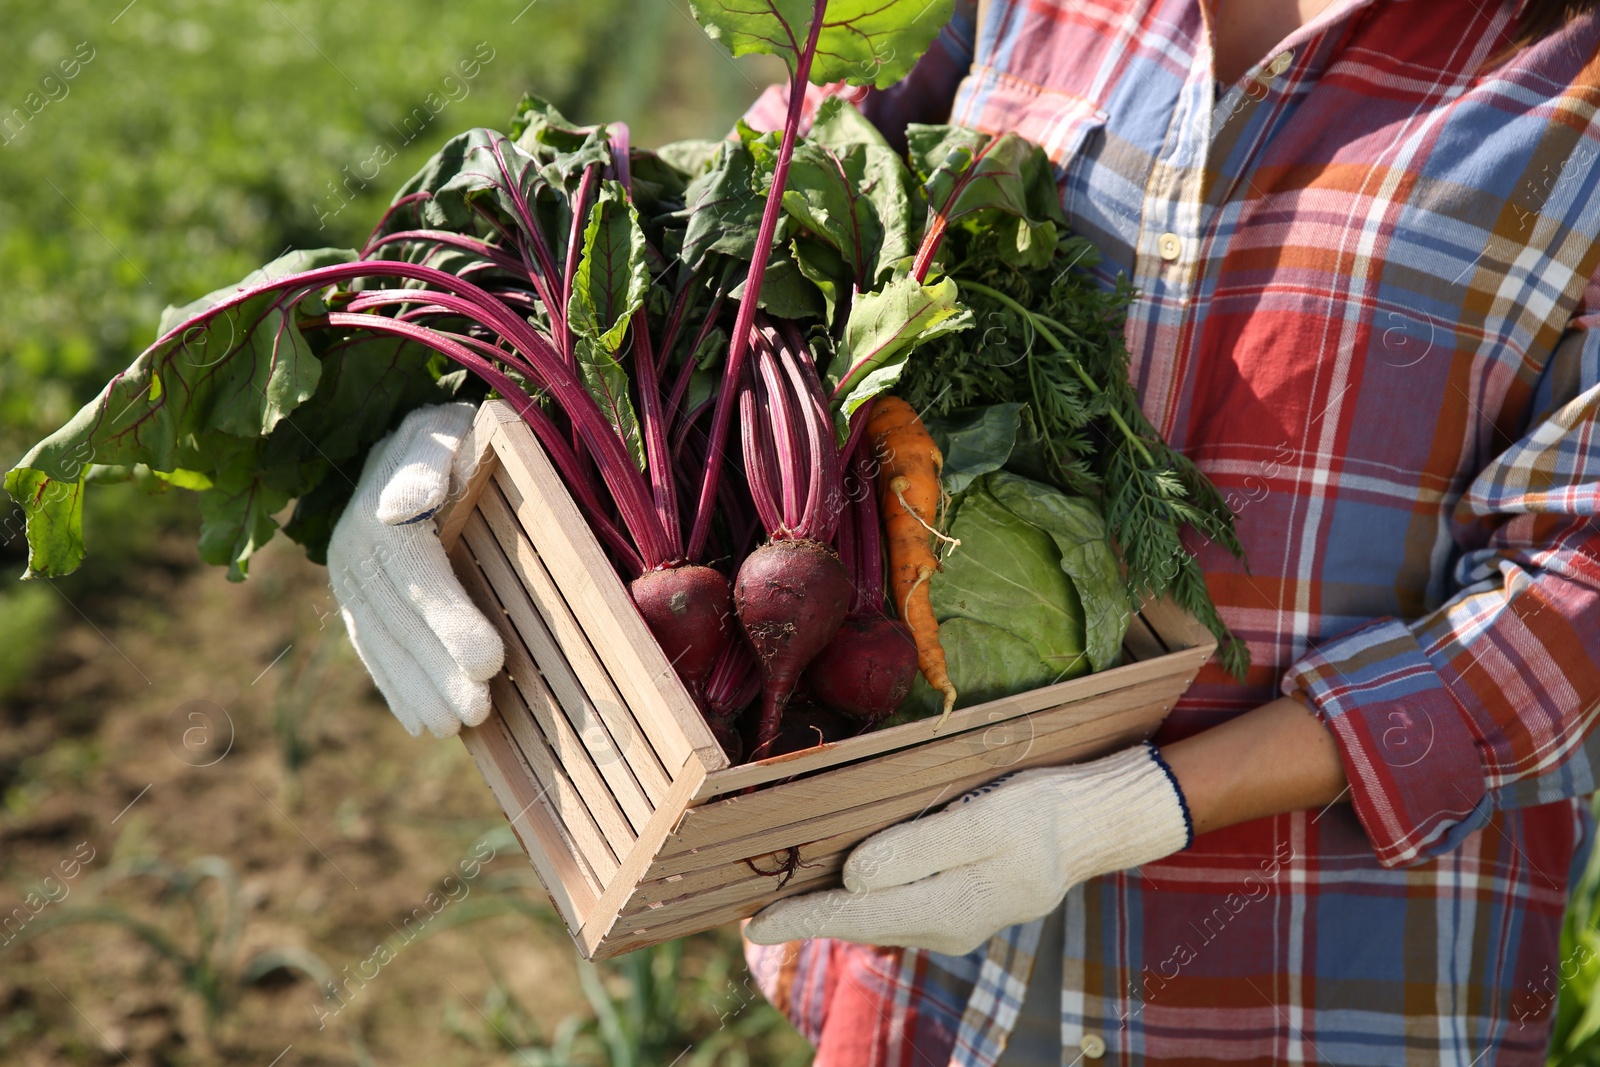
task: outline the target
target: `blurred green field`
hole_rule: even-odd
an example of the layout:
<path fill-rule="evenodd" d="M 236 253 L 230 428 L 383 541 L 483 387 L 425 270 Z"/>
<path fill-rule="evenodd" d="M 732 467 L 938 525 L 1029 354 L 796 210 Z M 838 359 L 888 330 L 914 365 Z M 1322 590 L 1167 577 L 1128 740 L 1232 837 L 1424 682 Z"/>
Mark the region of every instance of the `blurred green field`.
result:
<path fill-rule="evenodd" d="M 9 466 L 28 444 L 57 426 L 151 340 L 160 310 L 230 282 L 289 247 L 348 246 L 362 239 L 389 196 L 449 135 L 476 125 L 503 127 L 523 91 L 537 92 L 582 121 L 628 120 L 643 144 L 720 133 L 756 93 L 764 72 L 731 62 L 695 28 L 680 0 L 528 0 L 437 5 L 359 0 L 334 5 L 278 0 L 257 4 L 195 0 L 139 0 L 124 7 L 75 1 L 40 5 L 7 1 L 0 13 L 0 270 L 7 313 L 0 318 L 0 451 Z M 90 493 L 90 566 L 65 586 L 109 591 L 129 565 L 127 556 L 188 514 L 184 499 L 154 510 L 117 490 Z M 0 598 L 0 697 L 15 689 L 66 608 L 49 590 L 5 583 Z M 12 574 L 22 563 L 20 517 L 5 503 L 0 566 Z"/>
<path fill-rule="evenodd" d="M 322 574 L 284 543 L 244 589 L 195 562 L 193 502 L 177 491 L 152 500 L 130 484 L 88 494 L 89 563 L 69 579 L 24 584 L 20 514 L 6 502 L 0 521 L 0 912 L 36 899 L 80 842 L 96 857 L 25 929 L 0 935 L 0 1061 L 8 1063 L 291 1063 L 802 1064 L 808 1047 L 755 993 L 728 932 L 688 940 L 597 969 L 580 966 L 461 746 L 409 741 L 377 703 L 331 611 Z M 627 120 L 641 144 L 723 133 L 772 72 L 730 61 L 694 27 L 681 0 L 513 0 L 505 2 L 147 0 L 39 5 L 0 1 L 0 347 L 0 455 L 8 468 L 31 442 L 57 426 L 150 341 L 161 309 L 233 281 L 286 248 L 358 244 L 395 188 L 452 134 L 479 124 L 503 128 L 522 93 L 537 92 L 580 121 Z M 499 853 L 472 893 L 343 1012 L 318 987 L 362 959 L 472 842 Z M 197 699 L 228 712 L 228 746 L 215 768 L 194 761 L 168 728 Z"/>

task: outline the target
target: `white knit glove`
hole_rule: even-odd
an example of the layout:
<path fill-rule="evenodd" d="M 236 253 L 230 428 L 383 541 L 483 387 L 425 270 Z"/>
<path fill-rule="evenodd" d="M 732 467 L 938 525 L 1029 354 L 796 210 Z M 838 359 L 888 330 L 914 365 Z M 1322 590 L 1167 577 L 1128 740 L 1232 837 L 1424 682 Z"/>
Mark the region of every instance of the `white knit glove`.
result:
<path fill-rule="evenodd" d="M 776 944 L 804 938 L 827 937 L 870 944 L 914 947 L 956 956 L 975 950 L 1002 928 L 1042 917 L 1054 909 L 1072 886 L 1095 876 L 1147 863 L 1185 848 L 1192 837 L 1186 802 L 1153 746 L 1145 745 L 1082 765 L 1019 772 L 964 795 L 936 814 L 886 829 L 861 843 L 843 867 L 844 888 L 773 903 L 747 925 L 744 936 L 757 944 Z"/>
<path fill-rule="evenodd" d="M 466 482 L 471 455 L 456 456 L 476 414 L 473 404 L 461 402 L 420 408 L 407 415 L 398 428 L 372 447 L 354 494 L 335 527 L 327 552 L 330 580 L 352 643 L 395 716 L 414 737 L 426 728 L 440 738 L 457 733 L 462 724 L 479 725 L 490 709 L 487 681 L 501 669 L 505 650 L 500 636 L 466 594 L 448 561 L 431 517 Z"/>

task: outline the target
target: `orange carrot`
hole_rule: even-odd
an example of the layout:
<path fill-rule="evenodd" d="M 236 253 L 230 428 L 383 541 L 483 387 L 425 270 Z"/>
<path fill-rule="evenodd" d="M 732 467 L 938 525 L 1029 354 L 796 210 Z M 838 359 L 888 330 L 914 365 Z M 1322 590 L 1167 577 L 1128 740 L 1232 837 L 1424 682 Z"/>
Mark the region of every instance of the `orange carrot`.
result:
<path fill-rule="evenodd" d="M 930 597 L 929 580 L 941 566 L 929 540 L 938 535 L 933 526 L 940 501 L 943 456 L 913 408 L 900 397 L 878 397 L 866 430 L 879 466 L 877 484 L 889 559 L 889 585 L 902 621 L 911 629 L 918 653 L 918 664 L 928 684 L 944 694 L 942 723 L 952 709 L 958 693 L 949 678 Z"/>

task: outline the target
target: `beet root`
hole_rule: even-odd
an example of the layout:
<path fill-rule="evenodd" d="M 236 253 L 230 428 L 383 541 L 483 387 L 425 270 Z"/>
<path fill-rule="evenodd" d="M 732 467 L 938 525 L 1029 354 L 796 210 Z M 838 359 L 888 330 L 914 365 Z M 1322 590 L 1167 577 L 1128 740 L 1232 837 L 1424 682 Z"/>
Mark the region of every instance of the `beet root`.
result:
<path fill-rule="evenodd" d="M 645 621 L 697 703 L 702 703 L 706 679 L 733 636 L 732 594 L 729 582 L 721 573 L 709 567 L 692 564 L 649 571 L 633 581 L 629 589 Z"/>
<path fill-rule="evenodd" d="M 868 725 L 877 724 L 894 712 L 909 693 L 918 668 L 918 655 L 914 639 L 905 624 L 879 614 L 848 617 L 828 645 L 810 662 L 806 674 L 812 694 L 829 707 Z"/>
<path fill-rule="evenodd" d="M 799 539 L 772 540 L 754 550 L 741 565 L 734 586 L 734 601 L 739 617 L 762 669 L 762 707 L 753 759 L 765 758 L 779 731 L 783 707 L 807 664 L 828 644 L 844 620 L 852 597 L 851 582 L 837 555 L 822 543 Z"/>

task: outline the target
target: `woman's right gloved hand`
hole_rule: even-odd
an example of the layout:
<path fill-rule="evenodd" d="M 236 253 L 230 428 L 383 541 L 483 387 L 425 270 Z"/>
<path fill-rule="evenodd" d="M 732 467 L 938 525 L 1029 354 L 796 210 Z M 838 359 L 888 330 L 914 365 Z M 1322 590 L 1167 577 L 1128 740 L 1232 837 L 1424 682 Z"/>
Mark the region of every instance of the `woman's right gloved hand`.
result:
<path fill-rule="evenodd" d="M 371 448 L 354 494 L 335 527 L 327 552 L 330 580 L 352 643 L 395 716 L 414 737 L 425 729 L 440 737 L 456 734 L 462 725 L 482 724 L 490 709 L 487 681 L 501 669 L 505 650 L 500 636 L 467 595 L 448 562 L 432 516 L 467 481 L 471 454 L 457 455 L 475 416 L 475 406 L 465 402 L 428 406 L 409 413 L 398 428 Z"/>

